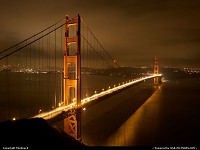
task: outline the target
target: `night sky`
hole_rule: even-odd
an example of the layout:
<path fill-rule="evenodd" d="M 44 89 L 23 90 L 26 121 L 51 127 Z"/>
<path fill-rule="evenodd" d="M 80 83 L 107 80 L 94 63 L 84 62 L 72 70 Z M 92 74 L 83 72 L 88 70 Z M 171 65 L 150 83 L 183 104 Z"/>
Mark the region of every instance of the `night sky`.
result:
<path fill-rule="evenodd" d="M 24 39 L 29 37 L 65 17 L 65 15 L 69 15 L 70 18 L 75 16 L 79 13 L 82 19 L 87 23 L 104 47 L 118 62 L 122 66 L 140 67 L 141 66 L 150 66 L 155 55 L 159 58 L 160 65 L 164 66 L 193 67 L 200 67 L 200 0 L 13 0 L 1 0 L 0 11 L 0 51 Z"/>

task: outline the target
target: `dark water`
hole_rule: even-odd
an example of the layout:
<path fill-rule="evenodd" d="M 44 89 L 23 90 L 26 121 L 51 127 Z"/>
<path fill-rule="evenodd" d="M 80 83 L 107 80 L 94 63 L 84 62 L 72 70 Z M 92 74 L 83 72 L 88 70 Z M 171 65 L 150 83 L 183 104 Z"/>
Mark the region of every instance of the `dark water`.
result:
<path fill-rule="evenodd" d="M 28 118 L 38 114 L 40 109 L 43 111 L 47 111 L 52 109 L 52 107 L 58 106 L 58 103 L 61 102 L 61 79 L 62 79 L 60 74 L 48 73 L 41 74 L 33 73 L 14 72 L 6 71 L 1 71 L 0 74 L 0 122 L 3 121 L 14 118 L 19 119 L 24 118 Z"/>
<path fill-rule="evenodd" d="M 118 94 L 90 108 L 87 108 L 83 115 L 82 134 L 84 143 L 88 145 L 120 146 L 196 146 L 200 144 L 200 85 L 200 78 L 195 78 L 191 79 L 174 79 L 162 84 L 161 86 L 156 88 L 150 85 L 152 83 L 143 83 Z"/>
<path fill-rule="evenodd" d="M 191 146 L 197 146 L 200 142 L 199 138 L 200 134 L 200 108 L 200 78 L 173 78 L 158 87 L 153 86 L 152 81 L 146 81 L 127 89 L 92 106 L 87 108 L 82 114 L 82 134 L 83 142 L 87 145 L 123 146 Z M 0 77 L 0 121 L 20 117 L 18 118 L 29 117 L 38 114 L 39 109 L 45 110 L 52 109 L 52 106 L 58 105 L 62 98 L 62 94 L 60 89 L 62 89 L 61 83 L 62 75 L 53 73 L 45 74 L 31 74 L 17 73 L 1 72 Z M 92 82 L 88 82 L 87 76 L 82 82 L 83 90 L 82 97 L 92 94 L 96 89 L 98 93 L 103 88 L 101 87 L 107 88 L 123 80 L 118 81 L 111 77 L 92 77 Z"/>
<path fill-rule="evenodd" d="M 14 118 L 19 119 L 32 117 L 36 115 L 40 112 L 45 112 L 53 109 L 59 106 L 59 103 L 63 102 L 63 74 L 58 72 L 56 73 L 52 72 L 46 73 L 34 73 L 14 72 L 8 71 L 0 71 L 0 122 L 4 121 L 9 119 L 10 120 Z M 110 77 L 112 76 L 90 75 L 83 74 L 81 82 L 81 95 L 82 99 L 91 96 L 96 92 L 98 93 L 102 91 L 102 89 L 108 89 L 108 88 L 123 82 L 125 79 Z M 70 98 L 73 99 L 73 97 Z"/>

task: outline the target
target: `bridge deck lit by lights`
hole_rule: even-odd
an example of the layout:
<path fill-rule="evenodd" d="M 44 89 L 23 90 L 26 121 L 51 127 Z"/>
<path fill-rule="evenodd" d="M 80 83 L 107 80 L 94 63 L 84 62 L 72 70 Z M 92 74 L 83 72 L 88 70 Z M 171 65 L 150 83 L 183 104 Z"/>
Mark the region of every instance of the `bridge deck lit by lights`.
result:
<path fill-rule="evenodd" d="M 162 76 L 162 74 L 152 74 L 152 75 L 135 79 L 129 82 L 125 83 L 121 85 L 119 83 L 119 85 L 112 88 L 110 88 L 107 90 L 103 91 L 99 93 L 97 93 L 92 96 L 81 100 L 81 106 L 77 106 L 74 101 L 70 104 L 66 106 L 61 106 L 52 110 L 48 112 L 41 113 L 31 118 L 42 118 L 46 120 L 54 117 L 58 115 L 63 111 L 67 111 L 71 109 L 77 109 L 83 107 L 84 107 L 85 104 L 87 104 L 92 101 L 97 100 L 102 97 L 113 93 L 114 92 L 118 91 L 122 89 L 135 84 L 146 80 L 148 79 L 152 79 L 153 78 Z"/>

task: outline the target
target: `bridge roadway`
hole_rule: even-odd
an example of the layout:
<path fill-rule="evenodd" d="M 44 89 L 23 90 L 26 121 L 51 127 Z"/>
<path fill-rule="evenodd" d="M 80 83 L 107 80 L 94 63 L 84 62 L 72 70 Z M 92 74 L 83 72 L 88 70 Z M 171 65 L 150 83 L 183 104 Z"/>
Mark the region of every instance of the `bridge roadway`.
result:
<path fill-rule="evenodd" d="M 58 115 L 63 111 L 67 111 L 71 109 L 77 109 L 83 107 L 84 107 L 85 104 L 87 104 L 92 101 L 97 100 L 101 97 L 108 95 L 114 92 L 118 91 L 122 89 L 130 86 L 143 81 L 146 80 L 151 79 L 156 77 L 160 77 L 163 75 L 161 74 L 151 74 L 153 75 L 143 77 L 136 79 L 133 80 L 127 83 L 125 83 L 121 85 L 115 87 L 101 92 L 93 95 L 93 96 L 86 98 L 81 100 L 81 104 L 80 106 L 75 104 L 75 102 L 72 103 L 66 106 L 62 106 L 58 107 L 53 110 L 47 112 L 41 113 L 31 118 L 42 118 L 46 120 L 54 117 Z"/>

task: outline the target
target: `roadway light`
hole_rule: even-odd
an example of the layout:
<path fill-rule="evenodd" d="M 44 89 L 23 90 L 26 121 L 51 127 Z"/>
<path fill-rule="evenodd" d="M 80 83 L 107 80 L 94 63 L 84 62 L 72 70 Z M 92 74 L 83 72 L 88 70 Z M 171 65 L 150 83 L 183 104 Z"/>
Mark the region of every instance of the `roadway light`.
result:
<path fill-rule="evenodd" d="M 15 121 L 17 119 L 15 117 L 11 120 Z"/>
<path fill-rule="evenodd" d="M 40 108 L 39 113 L 40 114 L 42 110 Z"/>
<path fill-rule="evenodd" d="M 84 112 L 86 109 L 87 108 L 83 108 Z"/>

